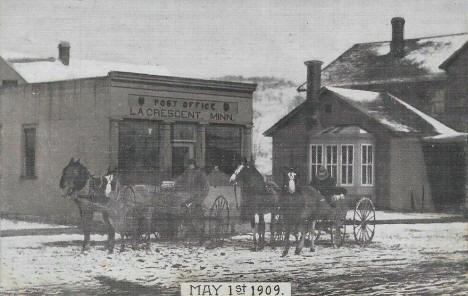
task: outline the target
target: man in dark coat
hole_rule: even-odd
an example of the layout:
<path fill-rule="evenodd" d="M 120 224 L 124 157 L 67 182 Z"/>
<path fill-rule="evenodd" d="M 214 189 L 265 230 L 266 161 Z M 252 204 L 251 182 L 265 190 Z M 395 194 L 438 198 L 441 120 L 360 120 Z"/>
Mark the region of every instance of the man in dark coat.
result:
<path fill-rule="evenodd" d="M 188 200 L 183 205 L 190 206 L 192 202 L 196 206 L 201 206 L 208 193 L 209 189 L 209 184 L 207 178 L 205 174 L 201 169 L 196 166 L 195 160 L 191 159 L 188 162 L 188 166 L 186 170 L 176 179 L 175 183 L 176 191 L 183 192 L 187 192 L 190 196 Z"/>
<path fill-rule="evenodd" d="M 334 201 L 332 197 L 336 195 L 346 194 L 347 193 L 346 189 L 336 186 L 336 179 L 331 176 L 326 168 L 322 166 L 320 166 L 317 171 L 317 172 L 313 178 L 310 185 L 322 194 L 330 205 L 335 206 Z"/>

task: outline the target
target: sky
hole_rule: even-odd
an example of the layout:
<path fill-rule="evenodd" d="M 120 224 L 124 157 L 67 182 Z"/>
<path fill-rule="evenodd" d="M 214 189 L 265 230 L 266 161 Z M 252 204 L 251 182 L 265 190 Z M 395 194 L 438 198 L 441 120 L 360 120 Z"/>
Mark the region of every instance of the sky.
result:
<path fill-rule="evenodd" d="M 405 17 L 405 38 L 412 38 L 464 32 L 468 32 L 468 0 L 388 0 L 356 1 L 292 0 L 288 1 L 198 0 L 185 1 L 177 0 L 26 0 L 0 0 L 0 49 L 45 56 L 58 56 L 57 46 L 60 40 L 70 41 L 72 58 L 164 65 L 175 76 L 199 78 L 213 78 L 226 75 L 261 76 L 272 76 L 289 79 L 298 84 L 305 79 L 304 60 L 321 59 L 326 65 L 355 43 L 390 40 L 391 36 L 390 19 L 395 16 Z"/>

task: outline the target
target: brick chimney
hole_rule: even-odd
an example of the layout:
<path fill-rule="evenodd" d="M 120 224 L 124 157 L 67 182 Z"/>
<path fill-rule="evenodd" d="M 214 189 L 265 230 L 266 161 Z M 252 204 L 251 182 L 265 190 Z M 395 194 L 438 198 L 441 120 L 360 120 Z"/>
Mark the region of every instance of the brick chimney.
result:
<path fill-rule="evenodd" d="M 321 66 L 323 62 L 318 60 L 312 60 L 304 62 L 307 67 L 307 87 L 306 98 L 308 102 L 318 103 L 318 99 L 321 86 Z"/>
<path fill-rule="evenodd" d="M 404 26 L 405 22 L 404 18 L 400 17 L 395 17 L 391 19 L 392 29 L 392 38 L 390 46 L 390 52 L 393 56 L 398 57 L 403 57 L 404 55 Z"/>
<path fill-rule="evenodd" d="M 59 52 L 59 60 L 65 65 L 69 65 L 70 53 L 70 45 L 68 41 L 61 41 L 58 46 Z"/>
<path fill-rule="evenodd" d="M 307 128 L 312 128 L 319 125 L 319 113 L 318 111 L 320 107 L 319 97 L 321 86 L 321 69 L 322 61 L 314 60 L 304 62 L 307 67 L 307 86 L 306 99 L 308 111 L 307 119 L 306 120 Z"/>

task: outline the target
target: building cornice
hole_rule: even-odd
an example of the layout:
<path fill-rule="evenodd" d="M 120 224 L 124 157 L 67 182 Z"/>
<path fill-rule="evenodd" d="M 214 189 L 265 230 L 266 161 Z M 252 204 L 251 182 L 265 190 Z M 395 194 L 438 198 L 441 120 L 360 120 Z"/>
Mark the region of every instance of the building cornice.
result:
<path fill-rule="evenodd" d="M 233 82 L 211 80 L 187 78 L 180 77 L 166 76 L 151 75 L 123 72 L 116 72 L 115 71 L 108 73 L 111 81 L 126 83 L 146 84 L 153 85 L 168 86 L 184 88 L 196 89 L 211 90 L 226 91 L 242 93 L 251 95 L 255 91 L 257 84 Z"/>

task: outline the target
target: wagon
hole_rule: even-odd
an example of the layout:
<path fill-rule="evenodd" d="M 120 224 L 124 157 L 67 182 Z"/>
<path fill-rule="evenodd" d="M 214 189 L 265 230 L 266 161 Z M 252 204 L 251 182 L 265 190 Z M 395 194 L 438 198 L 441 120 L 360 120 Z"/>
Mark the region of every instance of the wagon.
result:
<path fill-rule="evenodd" d="M 318 220 L 316 226 L 316 231 L 314 234 L 314 239 L 318 240 L 322 232 L 330 233 L 333 244 L 337 246 L 343 245 L 347 236 L 346 226 L 352 226 L 352 232 L 356 242 L 361 245 L 365 245 L 371 242 L 375 233 L 375 208 L 371 199 L 367 197 L 363 197 L 355 202 L 354 207 L 348 208 L 352 211 L 352 215 L 348 209 L 337 210 L 335 214 L 330 217 L 330 220 Z"/>
<path fill-rule="evenodd" d="M 139 214 L 140 220 L 139 224 L 140 234 L 149 239 L 152 234 L 157 237 L 164 236 L 170 237 L 179 236 L 191 236 L 195 230 L 201 230 L 200 235 L 216 241 L 223 241 L 234 229 L 235 218 L 240 215 L 240 190 L 229 183 L 229 176 L 219 171 L 215 171 L 207 176 L 209 187 L 208 193 L 202 203 L 201 209 L 196 208 L 192 205 L 183 206 L 184 202 L 189 199 L 191 193 L 175 189 L 175 181 L 164 181 L 158 186 L 143 184 L 131 184 L 116 186 L 117 190 L 114 195 L 118 202 L 134 204 Z M 201 229 L 195 229 L 198 225 Z"/>
<path fill-rule="evenodd" d="M 348 201 L 347 207 L 341 208 L 334 208 L 332 213 L 329 215 L 324 215 L 322 219 L 316 220 L 315 232 L 312 234 L 309 230 L 311 221 L 308 221 L 308 230 L 306 236 L 306 240 L 310 242 L 312 238 L 316 241 L 320 238 L 323 233 L 330 233 L 332 244 L 339 247 L 343 245 L 348 235 L 347 232 L 347 226 L 352 226 L 352 231 L 355 241 L 360 245 L 366 245 L 372 241 L 375 233 L 375 224 L 376 218 L 374 205 L 372 201 L 369 197 L 362 197 L 357 199 L 345 198 L 350 199 L 355 203 Z M 281 216 L 277 215 L 272 221 L 272 229 L 281 229 L 283 221 Z M 284 233 L 282 231 L 278 231 L 272 235 L 277 235 L 276 239 L 281 241 L 284 237 Z"/>

